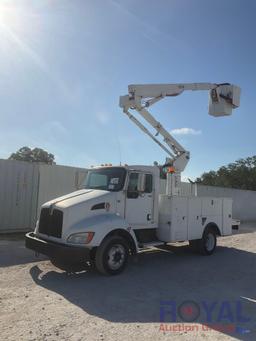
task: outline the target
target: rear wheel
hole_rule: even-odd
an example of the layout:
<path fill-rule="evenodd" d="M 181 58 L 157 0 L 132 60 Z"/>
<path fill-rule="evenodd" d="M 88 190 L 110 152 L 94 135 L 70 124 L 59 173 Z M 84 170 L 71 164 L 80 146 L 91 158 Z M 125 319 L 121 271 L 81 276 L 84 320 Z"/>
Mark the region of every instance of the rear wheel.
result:
<path fill-rule="evenodd" d="M 122 237 L 116 236 L 111 236 L 106 238 L 98 248 L 96 252 L 95 264 L 98 271 L 105 275 L 115 275 L 121 273 L 124 269 L 126 265 L 128 258 L 128 247 L 126 241 Z"/>
<path fill-rule="evenodd" d="M 192 249 L 204 255 L 211 255 L 215 251 L 217 242 L 216 234 L 215 230 L 209 227 L 204 231 L 202 239 L 189 241 L 189 243 Z"/>
<path fill-rule="evenodd" d="M 204 238 L 203 247 L 204 245 L 204 253 L 208 254 L 212 254 L 215 250 L 216 246 L 216 240 L 217 242 L 215 231 L 211 230 L 209 231 L 208 231 Z"/>

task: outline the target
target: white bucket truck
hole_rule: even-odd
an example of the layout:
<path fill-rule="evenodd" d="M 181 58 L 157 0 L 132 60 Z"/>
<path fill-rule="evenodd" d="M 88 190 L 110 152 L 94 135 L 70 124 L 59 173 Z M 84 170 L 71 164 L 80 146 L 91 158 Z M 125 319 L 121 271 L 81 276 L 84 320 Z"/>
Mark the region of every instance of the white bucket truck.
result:
<path fill-rule="evenodd" d="M 40 217 L 36 225 L 35 231 L 26 234 L 26 246 L 34 251 L 47 255 L 54 264 L 82 264 L 88 263 L 95 264 L 97 269 L 103 274 L 112 275 L 120 273 L 125 267 L 129 256 L 135 254 L 144 249 L 162 244 L 183 241 L 188 241 L 193 249 L 205 255 L 209 255 L 213 253 L 216 247 L 216 237 L 230 235 L 232 231 L 232 200 L 227 198 L 187 196 L 182 196 L 180 175 L 189 160 L 189 154 L 163 127 L 148 111 L 148 107 L 167 96 L 176 96 L 187 90 L 209 90 L 209 114 L 215 116 L 221 116 L 230 115 L 233 109 L 239 106 L 240 96 L 240 88 L 230 84 L 190 83 L 188 84 L 171 84 L 129 85 L 128 90 L 128 95 L 120 97 L 120 105 L 125 113 L 142 131 L 148 135 L 168 154 L 168 158 L 164 166 L 108 166 L 93 168 L 89 171 L 83 189 L 53 200 L 42 205 Z M 131 110 L 135 110 L 155 129 L 157 134 L 153 135 L 135 116 L 131 114 Z M 161 181 L 165 184 L 165 193 L 161 189 Z M 163 143 L 158 140 L 157 135 L 163 136 Z"/>

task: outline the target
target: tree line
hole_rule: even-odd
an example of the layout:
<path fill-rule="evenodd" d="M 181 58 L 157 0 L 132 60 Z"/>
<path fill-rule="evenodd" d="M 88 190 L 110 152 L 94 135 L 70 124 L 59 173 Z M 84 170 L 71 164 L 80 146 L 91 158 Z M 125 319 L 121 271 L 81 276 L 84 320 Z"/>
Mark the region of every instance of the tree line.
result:
<path fill-rule="evenodd" d="M 24 146 L 14 153 L 12 153 L 8 159 L 13 160 L 23 161 L 32 162 L 40 162 L 51 165 L 56 163 L 54 161 L 55 158 L 53 154 L 46 151 L 41 148 L 36 148 L 38 147 L 31 149 L 30 147 Z"/>
<path fill-rule="evenodd" d="M 256 190 L 256 155 L 242 159 L 236 160 L 236 161 L 225 166 L 220 167 L 217 171 L 213 171 L 206 172 L 196 179 L 196 182 L 203 185 L 215 186 L 226 187 L 249 190 Z"/>

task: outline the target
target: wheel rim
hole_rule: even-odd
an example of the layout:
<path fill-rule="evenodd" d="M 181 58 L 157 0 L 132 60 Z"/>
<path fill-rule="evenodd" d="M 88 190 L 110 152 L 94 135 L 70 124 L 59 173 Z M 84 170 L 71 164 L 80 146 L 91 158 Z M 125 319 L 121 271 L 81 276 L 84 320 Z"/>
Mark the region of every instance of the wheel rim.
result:
<path fill-rule="evenodd" d="M 211 233 L 210 232 L 207 236 L 206 241 L 206 247 L 207 251 L 212 251 L 214 249 L 215 245 L 215 238 L 213 234 Z"/>
<path fill-rule="evenodd" d="M 126 251 L 124 246 L 120 244 L 116 244 L 109 249 L 108 254 L 108 262 L 107 260 L 108 265 L 111 270 L 117 270 L 124 264 L 125 260 Z"/>

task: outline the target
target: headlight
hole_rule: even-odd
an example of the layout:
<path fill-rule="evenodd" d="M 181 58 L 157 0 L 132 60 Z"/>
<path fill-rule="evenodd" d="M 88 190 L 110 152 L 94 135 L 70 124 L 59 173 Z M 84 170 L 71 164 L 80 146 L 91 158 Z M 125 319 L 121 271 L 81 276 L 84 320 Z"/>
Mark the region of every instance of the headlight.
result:
<path fill-rule="evenodd" d="M 85 232 L 81 233 L 78 233 L 70 235 L 67 240 L 68 243 L 79 244 L 88 244 L 92 239 L 94 235 L 94 232 Z"/>

